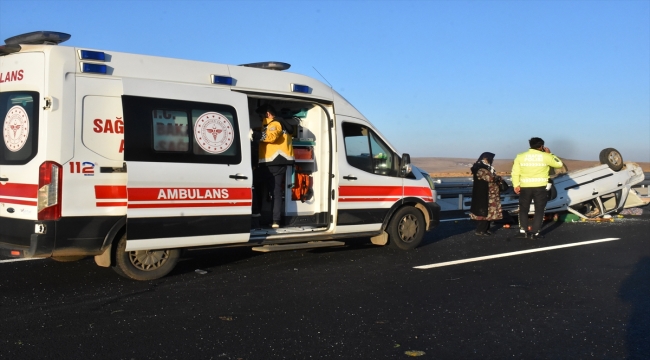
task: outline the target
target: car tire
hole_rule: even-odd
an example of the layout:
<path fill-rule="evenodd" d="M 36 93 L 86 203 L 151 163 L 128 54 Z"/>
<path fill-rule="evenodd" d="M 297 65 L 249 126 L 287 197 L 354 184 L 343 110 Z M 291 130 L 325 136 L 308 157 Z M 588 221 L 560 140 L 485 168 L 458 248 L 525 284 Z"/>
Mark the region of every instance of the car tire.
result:
<path fill-rule="evenodd" d="M 51 259 L 58 262 L 73 262 L 81 260 L 87 257 L 85 256 L 52 256 Z"/>
<path fill-rule="evenodd" d="M 113 268 L 115 272 L 124 277 L 131 279 L 144 281 L 157 279 L 165 276 L 174 268 L 180 256 L 180 250 L 176 249 L 145 250 L 125 251 L 127 239 L 125 233 L 120 239 L 116 245 L 115 254 L 115 264 Z"/>
<path fill-rule="evenodd" d="M 622 169 L 624 165 L 622 156 L 619 151 L 613 148 L 606 148 L 601 151 L 599 155 L 599 159 L 601 164 L 606 164 L 614 171 L 618 171 Z"/>
<path fill-rule="evenodd" d="M 424 236 L 425 228 L 424 217 L 420 210 L 410 206 L 406 206 L 398 210 L 393 216 L 388 226 L 389 242 L 389 246 L 396 249 L 405 250 L 415 249 L 421 242 Z"/>

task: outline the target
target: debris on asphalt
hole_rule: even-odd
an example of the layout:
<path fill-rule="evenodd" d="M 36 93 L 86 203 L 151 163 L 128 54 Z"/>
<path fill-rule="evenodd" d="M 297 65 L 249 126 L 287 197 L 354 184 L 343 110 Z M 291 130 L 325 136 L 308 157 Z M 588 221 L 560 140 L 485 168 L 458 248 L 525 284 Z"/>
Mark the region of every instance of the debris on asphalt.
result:
<path fill-rule="evenodd" d="M 406 356 L 417 357 L 425 355 L 425 353 L 424 351 L 420 351 L 408 350 L 410 351 L 405 351 Z"/>
<path fill-rule="evenodd" d="M 635 215 L 635 216 L 644 214 L 643 213 L 643 209 L 636 207 L 638 208 L 630 208 L 624 209 L 618 214 L 623 215 Z"/>
<path fill-rule="evenodd" d="M 200 269 L 197 269 L 196 268 L 195 273 L 203 275 L 208 273 L 208 271 Z"/>

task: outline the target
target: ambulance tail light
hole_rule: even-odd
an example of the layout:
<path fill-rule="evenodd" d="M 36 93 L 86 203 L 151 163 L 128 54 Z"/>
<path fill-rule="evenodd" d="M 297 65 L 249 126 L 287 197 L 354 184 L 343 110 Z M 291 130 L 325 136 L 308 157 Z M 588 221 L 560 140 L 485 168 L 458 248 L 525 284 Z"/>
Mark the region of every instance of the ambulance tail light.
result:
<path fill-rule="evenodd" d="M 38 220 L 58 220 L 61 216 L 61 200 L 62 178 L 62 166 L 56 162 L 50 161 L 46 161 L 41 164 L 39 168 L 39 184 L 37 204 Z"/>

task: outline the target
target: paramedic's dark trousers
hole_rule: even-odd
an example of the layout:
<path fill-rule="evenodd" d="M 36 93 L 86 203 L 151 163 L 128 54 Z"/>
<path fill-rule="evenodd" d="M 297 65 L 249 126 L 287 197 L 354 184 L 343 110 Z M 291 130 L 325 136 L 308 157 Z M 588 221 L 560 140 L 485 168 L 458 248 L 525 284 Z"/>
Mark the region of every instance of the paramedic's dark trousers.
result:
<path fill-rule="evenodd" d="M 286 165 L 274 165 L 268 166 L 260 165 L 254 170 L 253 181 L 254 182 L 253 186 L 255 190 L 253 193 L 253 208 L 252 210 L 253 214 L 260 214 L 264 195 L 262 190 L 265 184 L 266 186 L 266 191 L 271 192 L 272 190 L 273 216 L 272 220 L 275 222 L 280 223 L 282 212 L 282 202 L 284 191 L 283 183 L 287 168 Z"/>
<path fill-rule="evenodd" d="M 543 223 L 544 212 L 548 197 L 547 191 L 545 186 L 540 187 L 528 187 L 526 188 L 522 187 L 519 196 L 519 220 L 520 228 L 530 233 L 535 234 L 540 231 Z M 529 225 L 528 212 L 532 200 L 534 203 L 534 211 L 533 225 Z M 529 230 L 529 226 L 532 228 Z"/>

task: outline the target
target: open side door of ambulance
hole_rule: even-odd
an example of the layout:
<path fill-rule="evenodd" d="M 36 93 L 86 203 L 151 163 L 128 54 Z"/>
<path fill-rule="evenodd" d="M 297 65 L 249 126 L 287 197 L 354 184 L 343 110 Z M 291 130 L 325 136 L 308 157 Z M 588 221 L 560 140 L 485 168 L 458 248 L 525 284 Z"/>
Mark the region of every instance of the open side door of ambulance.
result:
<path fill-rule="evenodd" d="M 250 148 L 248 138 L 249 120 L 246 96 L 229 90 L 146 80 L 123 79 L 124 153 L 128 176 L 127 187 L 128 198 L 127 215 L 127 251 L 176 248 L 248 242 L 250 234 L 252 171 L 250 164 Z"/>

